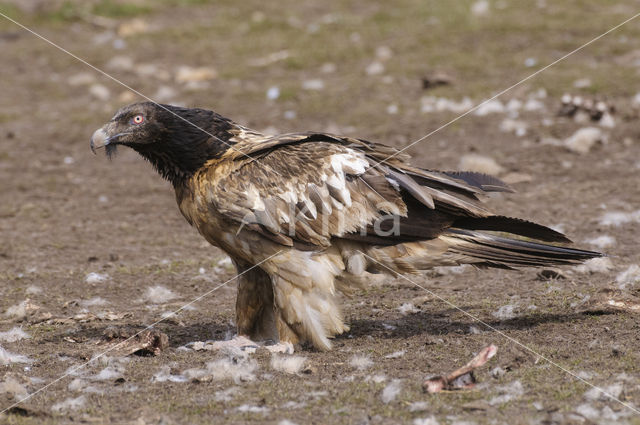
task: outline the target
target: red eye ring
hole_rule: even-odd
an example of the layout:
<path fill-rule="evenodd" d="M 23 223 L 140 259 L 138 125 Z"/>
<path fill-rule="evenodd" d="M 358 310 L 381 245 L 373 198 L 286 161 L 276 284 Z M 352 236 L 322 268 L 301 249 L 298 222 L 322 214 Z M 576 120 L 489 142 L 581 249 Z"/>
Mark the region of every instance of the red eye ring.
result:
<path fill-rule="evenodd" d="M 138 125 L 143 123 L 144 121 L 144 116 L 140 114 L 135 116 L 134 116 L 131 121 L 134 124 Z"/>

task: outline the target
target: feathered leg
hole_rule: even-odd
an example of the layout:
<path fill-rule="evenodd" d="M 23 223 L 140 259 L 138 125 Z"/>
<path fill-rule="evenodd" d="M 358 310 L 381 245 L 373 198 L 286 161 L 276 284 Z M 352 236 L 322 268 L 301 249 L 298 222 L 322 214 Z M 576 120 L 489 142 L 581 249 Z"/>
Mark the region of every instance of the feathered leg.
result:
<path fill-rule="evenodd" d="M 280 341 L 279 332 L 279 324 L 276 318 L 274 300 L 274 292 L 270 276 L 258 267 L 251 268 L 249 264 L 239 261 L 234 261 L 239 275 L 238 280 L 238 293 L 236 303 L 236 313 L 237 335 L 229 341 L 218 341 L 214 343 L 214 349 L 221 349 L 227 347 L 235 347 L 243 349 L 255 349 L 259 346 L 263 346 L 269 350 L 274 352 L 293 353 L 293 345 L 287 341 Z"/>

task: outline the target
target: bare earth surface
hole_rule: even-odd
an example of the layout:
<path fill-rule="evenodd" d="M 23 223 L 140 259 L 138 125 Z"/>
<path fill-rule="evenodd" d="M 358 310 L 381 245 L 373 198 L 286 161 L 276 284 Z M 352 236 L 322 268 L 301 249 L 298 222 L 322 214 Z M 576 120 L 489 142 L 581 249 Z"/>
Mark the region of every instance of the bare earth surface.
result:
<path fill-rule="evenodd" d="M 639 423 L 640 391 L 640 253 L 639 135 L 640 21 L 633 21 L 409 149 L 417 165 L 438 169 L 479 168 L 492 171 L 512 184 L 518 192 L 488 200 L 494 210 L 560 228 L 581 247 L 607 252 L 608 260 L 538 276 L 539 270 L 443 269 L 405 279 L 389 279 L 343 300 L 351 331 L 335 340 L 333 351 L 325 353 L 298 346 L 295 357 L 273 356 L 262 349 L 249 356 L 200 350 L 201 342 L 231 337 L 235 292 L 234 271 L 223 253 L 207 244 L 179 215 L 171 188 L 135 153 L 123 149 L 114 161 L 90 154 L 88 137 L 121 106 L 142 98 L 8 21 L 0 17 L 0 347 L 0 410 L 0 424 L 81 423 L 466 424 Z M 318 130 L 346 134 L 401 147 L 422 136 L 640 11 L 639 1 L 397 1 L 353 1 L 207 2 L 195 0 L 46 2 L 34 0 L 0 4 L 0 10 L 151 98 L 162 102 L 210 108 L 252 128 L 272 132 Z M 477 372 L 475 389 L 428 394 L 421 389 L 424 378 L 458 369 L 489 343 L 498 346 L 498 354 Z M 581 110 L 573 117 L 558 115 L 564 93 L 608 102 L 616 111 L 594 122 Z M 141 335 L 81 368 L 89 359 L 211 290 L 178 314 L 154 325 L 154 333 Z M 604 389 L 628 407 L 596 391 L 584 381 Z M 449 84 L 423 88 L 423 79 L 435 80 Z M 578 140 L 569 138 L 575 131 L 588 127 Z"/>

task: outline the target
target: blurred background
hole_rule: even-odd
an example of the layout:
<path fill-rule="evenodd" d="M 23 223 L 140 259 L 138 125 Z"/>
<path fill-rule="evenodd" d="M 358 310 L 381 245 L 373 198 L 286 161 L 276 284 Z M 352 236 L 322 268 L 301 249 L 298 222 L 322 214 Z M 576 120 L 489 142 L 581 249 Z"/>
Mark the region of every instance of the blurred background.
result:
<path fill-rule="evenodd" d="M 400 147 L 408 145 L 640 12 L 640 1 L 590 0 L 455 0 L 343 1 L 69 0 L 0 0 L 0 11 L 114 78 L 110 78 L 0 16 L 0 306 L 4 312 L 26 300 L 37 307 L 5 319 L 24 325 L 34 339 L 11 347 L 41 360 L 53 375 L 69 366 L 49 357 L 51 352 L 65 351 L 84 356 L 81 344 L 63 343 L 63 337 L 98 335 L 110 322 L 101 321 L 43 326 L 30 319 L 32 313 L 68 316 L 84 311 L 130 312 L 117 323 L 149 323 L 172 306 L 165 301 L 186 302 L 234 274 L 223 253 L 205 243 L 178 213 L 170 186 L 133 152 L 122 148 L 114 161 L 90 154 L 88 138 L 124 104 L 145 100 L 123 84 L 158 102 L 211 109 L 244 125 L 268 133 L 316 130 L 348 135 Z M 477 170 L 497 175 L 513 186 L 517 193 L 488 200 L 499 213 L 532 219 L 566 232 L 579 246 L 611 253 L 614 260 L 541 278 L 533 271 L 516 272 L 463 270 L 435 272 L 419 281 L 552 356 L 575 360 L 577 369 L 599 369 L 603 378 L 637 369 L 638 355 L 630 329 L 638 329 L 634 315 L 576 316 L 574 310 L 606 288 L 638 297 L 640 274 L 637 246 L 640 196 L 637 185 L 640 160 L 638 113 L 640 106 L 640 19 L 634 20 L 407 149 L 416 164 L 428 168 Z M 347 373 L 331 359 L 349 359 L 349 350 L 386 354 L 390 349 L 409 349 L 408 356 L 386 364 L 381 372 L 395 379 L 411 379 L 405 364 L 426 364 L 446 370 L 449 358 L 464 359 L 498 336 L 471 332 L 468 318 L 457 316 L 434 299 L 418 301 L 411 285 L 396 281 L 391 287 L 373 288 L 346 302 L 347 318 L 354 323 L 352 336 L 332 354 L 306 353 L 333 373 L 314 375 L 321 383 Z M 547 370 L 535 369 L 533 360 L 511 351 L 500 362 L 525 388 L 501 413 L 511 420 L 544 393 L 553 400 L 530 417 L 548 420 L 555 410 L 573 412 L 587 388 Z M 168 323 L 173 359 L 188 362 L 175 348 L 195 339 L 221 338 L 231 328 L 234 287 L 200 304 L 201 311 L 183 312 L 182 324 Z M 419 415 L 405 406 L 372 408 L 385 381 L 365 383 L 361 372 L 354 381 L 337 381 L 334 401 L 349 392 L 358 397 L 343 403 L 356 413 L 344 416 L 353 423 L 370 408 L 383 418 L 412 419 Z M 149 390 L 154 413 L 200 416 L 188 400 Z M 283 404 L 288 398 L 260 380 L 247 389 L 248 398 Z M 132 419 L 147 401 L 134 397 L 123 414 L 115 397 L 100 406 L 121 419 Z M 436 414 L 447 415 L 468 396 L 448 395 L 433 404 Z M 332 408 L 311 401 L 307 418 L 331 417 Z M 412 404 L 421 394 L 419 383 L 407 385 L 399 399 Z M 33 400 L 36 409 L 44 409 L 66 394 L 53 392 Z M 167 300 L 149 300 L 148 288 L 159 285 L 173 292 Z M 204 414 L 219 414 L 222 402 L 212 400 Z M 417 311 L 396 309 L 410 298 Z M 239 421 L 266 417 L 237 412 Z M 153 372 L 144 366 L 139 372 L 146 383 Z M 618 357 L 610 358 L 612 344 L 621 346 Z M 288 394 L 308 392 L 294 383 Z M 420 319 L 404 322 L 407 311 Z M 410 355 L 428 344 L 428 353 Z M 84 407 L 99 405 L 91 397 Z M 638 389 L 626 393 L 632 400 Z"/>

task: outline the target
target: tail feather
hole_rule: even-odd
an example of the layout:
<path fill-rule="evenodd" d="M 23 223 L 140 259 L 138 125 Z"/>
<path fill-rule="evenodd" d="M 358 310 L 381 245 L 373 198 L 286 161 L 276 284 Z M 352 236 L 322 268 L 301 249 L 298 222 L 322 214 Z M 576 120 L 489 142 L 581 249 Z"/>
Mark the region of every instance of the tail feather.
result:
<path fill-rule="evenodd" d="M 480 261 L 468 261 L 472 263 L 484 263 L 489 266 L 543 266 L 567 264 L 577 264 L 589 259 L 604 256 L 597 252 L 506 238 L 476 231 L 457 229 L 449 229 L 446 234 L 440 237 L 452 239 L 449 251 L 464 255 Z"/>
<path fill-rule="evenodd" d="M 488 217 L 475 218 L 467 217 L 458 219 L 453 223 L 452 227 L 468 230 L 480 230 L 505 232 L 514 234 L 547 242 L 558 242 L 569 243 L 572 241 L 561 233 L 542 225 L 525 220 L 511 217 L 501 216 L 490 216 Z"/>

